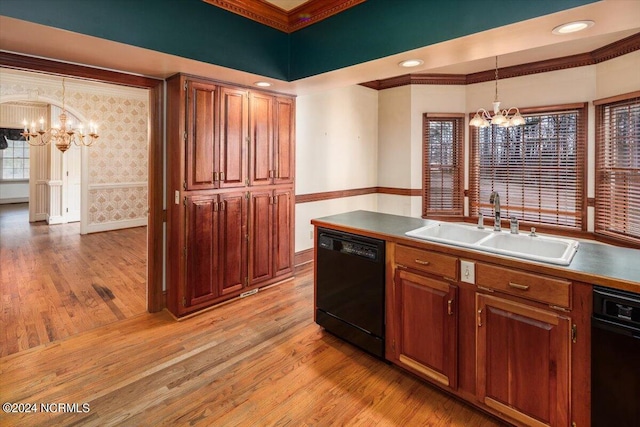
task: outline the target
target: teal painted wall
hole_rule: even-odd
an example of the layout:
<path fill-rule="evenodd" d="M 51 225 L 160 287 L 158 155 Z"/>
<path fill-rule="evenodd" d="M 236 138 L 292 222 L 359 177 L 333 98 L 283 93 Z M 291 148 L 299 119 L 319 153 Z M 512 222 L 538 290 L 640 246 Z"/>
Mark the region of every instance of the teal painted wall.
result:
<path fill-rule="evenodd" d="M 261 75 L 277 79 L 288 80 L 289 66 L 289 36 L 282 32 L 198 0 L 0 0 L 0 14 L 11 17 L 123 43 Z"/>
<path fill-rule="evenodd" d="M 592 0 L 371 0 L 289 35 L 198 0 L 0 0 L 0 14 L 53 27 L 59 28 L 261 75 L 272 78 L 291 81 L 497 27 L 598 1 Z"/>

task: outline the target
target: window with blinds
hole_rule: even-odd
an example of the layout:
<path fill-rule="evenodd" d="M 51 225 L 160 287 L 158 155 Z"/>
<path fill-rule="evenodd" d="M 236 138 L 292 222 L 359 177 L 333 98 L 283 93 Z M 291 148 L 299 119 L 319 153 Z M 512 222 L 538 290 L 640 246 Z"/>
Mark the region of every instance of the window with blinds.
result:
<path fill-rule="evenodd" d="M 587 104 L 582 103 L 569 105 L 520 110 L 526 121 L 525 125 L 505 129 L 495 125 L 485 128 L 470 127 L 471 141 L 469 199 L 471 216 L 476 216 L 480 213 L 489 217 L 493 217 L 493 207 L 489 202 L 491 192 L 496 191 L 500 194 L 502 219 L 514 216 L 523 222 L 582 230 L 586 230 L 586 194 L 585 173 Z"/>
<path fill-rule="evenodd" d="M 595 168 L 596 180 L 595 228 L 596 234 L 640 243 L 640 91 L 627 95 L 595 101 L 596 109 L 596 164 Z"/>
<path fill-rule="evenodd" d="M 464 188 L 463 174 L 464 170 L 464 159 L 463 155 L 464 139 L 464 114 L 432 114 L 426 113 L 423 118 L 423 217 L 446 216 L 463 216 Z"/>

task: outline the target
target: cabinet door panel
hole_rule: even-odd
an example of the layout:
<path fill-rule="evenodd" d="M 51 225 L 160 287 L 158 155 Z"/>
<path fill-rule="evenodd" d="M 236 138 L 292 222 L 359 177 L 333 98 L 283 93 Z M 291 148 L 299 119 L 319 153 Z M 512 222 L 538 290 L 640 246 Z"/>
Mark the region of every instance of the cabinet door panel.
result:
<path fill-rule="evenodd" d="M 294 151 L 295 125 L 295 107 L 293 99 L 285 98 L 276 98 L 276 131 L 274 143 L 275 169 L 275 183 L 291 183 L 294 179 L 294 163 L 295 155 Z"/>
<path fill-rule="evenodd" d="M 291 272 L 293 267 L 293 208 L 293 189 L 284 189 L 282 190 L 276 190 L 274 199 L 275 203 L 274 238 L 274 272 L 276 276 Z"/>
<path fill-rule="evenodd" d="M 249 266 L 250 272 L 249 279 L 251 285 L 257 283 L 273 278 L 273 204 L 272 191 L 251 192 L 251 237 L 250 263 Z"/>
<path fill-rule="evenodd" d="M 251 185 L 264 185 L 272 183 L 275 171 L 273 164 L 273 126 L 274 122 L 273 113 L 273 97 L 257 93 L 252 93 L 251 98 L 250 129 L 251 129 L 250 142 L 250 177 Z"/>
<path fill-rule="evenodd" d="M 457 385 L 457 315 L 456 305 L 457 287 L 443 281 L 397 269 L 396 276 L 396 281 L 398 296 L 398 306 L 396 310 L 400 313 L 398 353 L 398 358 L 401 363 L 417 371 L 423 375 L 455 389 Z"/>
<path fill-rule="evenodd" d="M 214 180 L 214 167 L 216 139 L 217 97 L 217 87 L 213 85 L 188 81 L 187 109 L 186 180 L 188 190 L 214 188 L 216 184 Z"/>
<path fill-rule="evenodd" d="M 477 363 L 477 391 L 480 399 L 490 406 L 526 424 L 537 425 L 565 426 L 569 424 L 569 358 L 570 346 L 569 342 L 570 320 L 556 314 L 500 298 L 478 294 L 477 299 L 478 320 L 477 327 L 478 350 Z"/>
<path fill-rule="evenodd" d="M 245 280 L 247 276 L 246 258 L 247 250 L 246 226 L 248 201 L 244 193 L 220 194 L 220 246 L 223 250 L 219 251 L 221 271 L 220 294 L 223 295 L 241 289 L 244 285 Z"/>
<path fill-rule="evenodd" d="M 246 91 L 221 87 L 220 116 L 220 188 L 245 186 L 246 176 L 246 145 L 248 121 L 248 97 Z"/>
<path fill-rule="evenodd" d="M 195 196 L 187 198 L 187 246 L 186 303 L 189 307 L 218 297 L 218 251 L 217 196 Z"/>

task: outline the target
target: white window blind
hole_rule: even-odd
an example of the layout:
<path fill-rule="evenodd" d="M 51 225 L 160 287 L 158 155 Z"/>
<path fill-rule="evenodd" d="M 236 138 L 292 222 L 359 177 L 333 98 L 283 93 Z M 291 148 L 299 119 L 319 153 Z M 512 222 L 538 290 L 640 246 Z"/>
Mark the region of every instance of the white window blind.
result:
<path fill-rule="evenodd" d="M 464 114 L 423 114 L 423 217 L 446 216 L 463 216 L 464 190 L 464 183 L 463 179 L 464 167 L 463 149 L 464 145 Z"/>
<path fill-rule="evenodd" d="M 486 128 L 471 127 L 470 180 L 470 216 L 476 216 L 480 213 L 490 218 L 493 214 L 493 207 L 489 202 L 491 192 L 498 191 L 501 201 L 501 217 L 506 218 L 514 216 L 523 222 L 582 230 L 586 229 L 585 153 L 586 149 L 586 103 L 521 110 L 526 122 L 523 126 L 505 128 L 494 125 Z"/>
<path fill-rule="evenodd" d="M 609 237 L 640 242 L 640 91 L 610 100 L 595 101 L 596 109 L 596 194 L 595 217 L 595 232 Z"/>

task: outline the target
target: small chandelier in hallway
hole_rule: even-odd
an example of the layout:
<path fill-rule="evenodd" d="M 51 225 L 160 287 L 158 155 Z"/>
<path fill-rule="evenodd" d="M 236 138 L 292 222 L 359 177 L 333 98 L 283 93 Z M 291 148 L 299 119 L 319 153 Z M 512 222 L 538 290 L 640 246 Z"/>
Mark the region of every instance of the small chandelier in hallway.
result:
<path fill-rule="evenodd" d="M 24 130 L 21 134 L 30 145 L 35 146 L 43 146 L 52 143 L 62 152 L 67 151 L 70 147 L 72 142 L 77 145 L 90 146 L 99 138 L 97 131 L 97 125 L 92 122 L 89 123 L 89 129 L 88 134 L 84 133 L 83 126 L 81 123 L 76 131 L 72 126 L 72 122 L 67 120 L 67 116 L 65 106 L 65 81 L 63 77 L 62 82 L 62 112 L 59 116 L 59 123 L 50 128 L 45 130 L 45 122 L 43 117 L 39 122 L 39 128 L 37 128 L 35 122 L 31 122 L 31 128 L 28 128 L 28 124 L 26 120 L 23 121 Z"/>
<path fill-rule="evenodd" d="M 524 125 L 525 121 L 516 107 L 512 107 L 508 109 L 500 110 L 500 102 L 498 99 L 498 59 L 496 55 L 495 66 L 495 98 L 493 104 L 493 118 L 487 110 L 480 108 L 476 113 L 474 117 L 470 120 L 469 125 L 477 127 L 487 127 L 490 125 L 497 125 L 503 127 L 507 127 Z M 515 110 L 514 114 L 510 117 L 512 110 Z"/>

